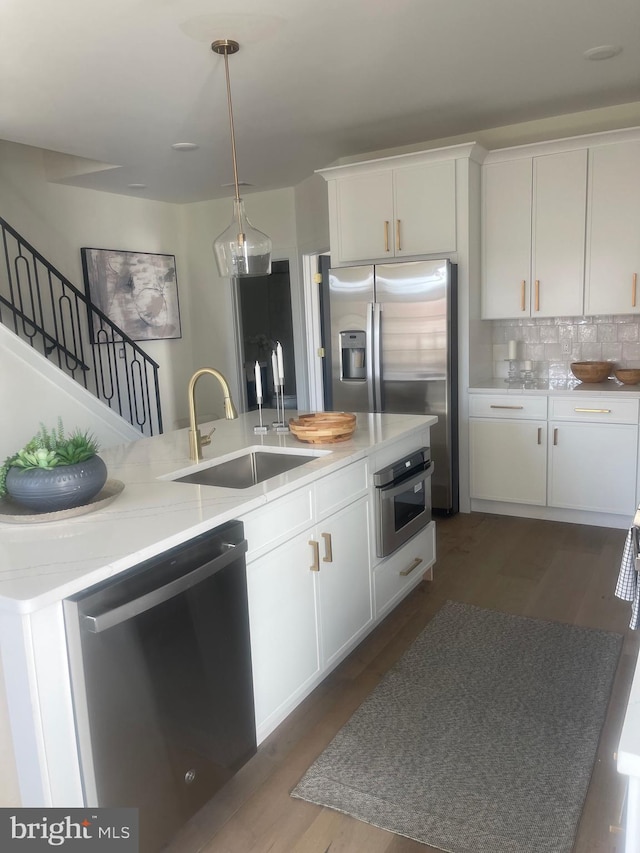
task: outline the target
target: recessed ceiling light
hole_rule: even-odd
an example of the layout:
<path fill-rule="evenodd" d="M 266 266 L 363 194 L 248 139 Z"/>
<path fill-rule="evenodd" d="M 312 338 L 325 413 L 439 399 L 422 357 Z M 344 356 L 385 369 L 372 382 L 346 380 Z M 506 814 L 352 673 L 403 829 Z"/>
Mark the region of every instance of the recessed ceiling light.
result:
<path fill-rule="evenodd" d="M 133 189 L 142 189 L 146 188 L 147 185 L 143 183 L 131 183 L 127 185 L 127 187 Z"/>
<path fill-rule="evenodd" d="M 197 144 L 189 142 L 179 142 L 171 145 L 172 148 L 177 151 L 192 151 L 198 149 L 199 147 Z"/>
<path fill-rule="evenodd" d="M 609 59 L 621 53 L 623 49 L 621 46 L 607 45 L 600 45 L 587 50 L 583 54 L 583 58 L 590 60 L 604 60 Z"/>

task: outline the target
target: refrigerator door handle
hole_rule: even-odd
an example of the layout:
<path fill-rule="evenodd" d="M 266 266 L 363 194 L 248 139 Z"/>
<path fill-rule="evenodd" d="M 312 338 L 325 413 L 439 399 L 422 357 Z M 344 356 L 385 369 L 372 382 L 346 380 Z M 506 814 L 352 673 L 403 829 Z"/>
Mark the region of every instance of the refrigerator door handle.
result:
<path fill-rule="evenodd" d="M 374 303 L 367 303 L 366 326 L 366 375 L 368 400 L 369 412 L 375 412 L 374 386 L 374 353 L 373 330 Z"/>
<path fill-rule="evenodd" d="M 375 408 L 372 410 L 379 412 L 383 411 L 384 404 L 382 392 L 382 360 L 381 321 L 382 305 L 377 302 L 373 304 L 373 346 L 374 402 Z"/>

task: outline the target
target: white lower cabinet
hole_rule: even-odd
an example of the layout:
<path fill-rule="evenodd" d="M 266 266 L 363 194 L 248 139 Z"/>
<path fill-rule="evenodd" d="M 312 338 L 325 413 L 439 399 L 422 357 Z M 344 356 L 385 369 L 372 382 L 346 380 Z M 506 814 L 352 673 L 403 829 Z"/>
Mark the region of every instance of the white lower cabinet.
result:
<path fill-rule="evenodd" d="M 570 423 L 554 421 L 549 423 L 550 437 L 548 506 L 607 513 L 620 513 L 632 517 L 635 507 L 638 426 L 619 424 Z"/>
<path fill-rule="evenodd" d="M 354 463 L 247 514 L 243 519 L 248 546 L 247 577 L 257 737 L 260 743 L 361 640 L 379 619 L 413 587 L 435 560 L 434 522 L 389 558 L 375 563 L 369 473 L 370 458 Z M 403 440 L 384 449 L 396 458 L 429 442 L 427 435 L 419 433 L 408 448 Z"/>
<path fill-rule="evenodd" d="M 393 554 L 379 563 L 375 568 L 373 573 L 374 585 L 375 617 L 377 619 L 384 615 L 422 579 L 426 570 L 430 569 L 435 560 L 435 524 L 433 520 L 429 525 Z"/>
<path fill-rule="evenodd" d="M 298 696 L 302 696 L 320 672 L 320 655 L 316 616 L 316 588 L 310 566 L 309 534 L 304 532 L 247 565 L 247 575 L 256 722 L 258 732 L 273 720 L 279 723 Z"/>
<path fill-rule="evenodd" d="M 373 619 L 372 598 L 368 466 L 366 460 L 361 460 L 248 514 L 243 520 L 248 543 L 247 574 L 257 736 L 260 741 L 281 722 L 336 663 L 353 648 L 370 627 Z"/>
<path fill-rule="evenodd" d="M 470 494 L 471 498 L 539 505 L 546 505 L 546 421 L 500 419 L 479 419 L 470 419 Z"/>
<path fill-rule="evenodd" d="M 469 402 L 470 480 L 470 497 L 474 499 L 541 505 L 546 504 L 547 397 L 516 395 L 472 395 Z"/>
<path fill-rule="evenodd" d="M 470 400 L 470 495 L 473 500 L 512 503 L 549 508 L 546 518 L 554 508 L 620 516 L 627 523 L 637 506 L 636 487 L 638 456 L 638 400 L 620 395 L 613 397 L 587 397 L 578 391 L 569 396 L 549 396 L 548 419 L 528 420 L 534 413 L 541 415 L 548 402 L 542 397 L 471 395 Z M 473 508 L 482 509 L 477 503 Z"/>
<path fill-rule="evenodd" d="M 371 572 L 369 552 L 369 502 L 367 497 L 352 504 L 342 511 L 330 517 L 316 528 L 313 549 L 318 555 L 316 576 L 317 588 L 318 617 L 322 667 L 328 667 L 339 658 L 344 650 L 351 646 L 369 625 L 372 619 Z"/>

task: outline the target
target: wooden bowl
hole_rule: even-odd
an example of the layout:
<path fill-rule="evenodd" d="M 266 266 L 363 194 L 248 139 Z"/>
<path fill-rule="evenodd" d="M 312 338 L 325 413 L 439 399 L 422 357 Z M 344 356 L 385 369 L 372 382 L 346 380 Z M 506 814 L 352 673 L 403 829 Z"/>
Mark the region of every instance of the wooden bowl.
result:
<path fill-rule="evenodd" d="M 624 368 L 619 368 L 614 370 L 614 374 L 617 379 L 624 384 L 629 385 L 635 385 L 640 383 L 640 369 Z"/>
<path fill-rule="evenodd" d="M 315 413 L 303 414 L 289 420 L 290 431 L 300 440 L 309 443 L 316 443 L 321 444 L 345 441 L 351 437 L 356 427 L 356 414 L 341 412 L 321 412 Z"/>
<path fill-rule="evenodd" d="M 613 363 L 604 361 L 585 361 L 571 363 L 570 368 L 575 377 L 582 382 L 591 383 L 598 383 L 607 380 L 613 367 Z"/>

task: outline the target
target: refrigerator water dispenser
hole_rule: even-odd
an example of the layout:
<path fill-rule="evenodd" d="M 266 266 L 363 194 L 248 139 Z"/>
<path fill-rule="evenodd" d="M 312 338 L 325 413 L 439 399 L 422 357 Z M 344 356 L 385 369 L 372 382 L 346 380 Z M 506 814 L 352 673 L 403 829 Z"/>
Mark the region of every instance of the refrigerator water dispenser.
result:
<path fill-rule="evenodd" d="M 341 364 L 341 380 L 346 381 L 366 380 L 366 335 L 365 331 L 357 330 L 346 330 L 339 333 L 340 342 Z"/>

